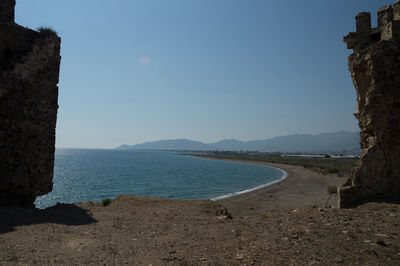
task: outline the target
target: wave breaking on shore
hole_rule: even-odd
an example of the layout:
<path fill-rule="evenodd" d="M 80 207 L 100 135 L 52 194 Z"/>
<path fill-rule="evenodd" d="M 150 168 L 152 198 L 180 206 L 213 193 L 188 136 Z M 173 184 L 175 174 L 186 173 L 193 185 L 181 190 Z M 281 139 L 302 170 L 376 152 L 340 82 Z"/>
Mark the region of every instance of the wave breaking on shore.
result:
<path fill-rule="evenodd" d="M 274 167 L 270 166 L 265 166 L 268 167 L 273 168 L 282 172 L 282 176 L 280 179 L 269 182 L 265 184 L 260 185 L 252 188 L 243 190 L 241 191 L 229 193 L 224 195 L 211 198 L 212 201 L 216 201 L 229 198 L 243 194 L 255 191 L 272 185 L 280 182 L 287 178 L 288 176 L 287 172 L 279 168 Z"/>

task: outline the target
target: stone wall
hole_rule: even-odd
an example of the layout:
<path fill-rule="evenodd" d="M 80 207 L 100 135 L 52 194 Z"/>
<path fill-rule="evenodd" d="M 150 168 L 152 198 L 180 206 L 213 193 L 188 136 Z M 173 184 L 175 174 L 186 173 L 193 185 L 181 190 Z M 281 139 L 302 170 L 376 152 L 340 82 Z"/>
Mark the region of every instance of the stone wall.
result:
<path fill-rule="evenodd" d="M 54 33 L 47 31 L 40 33 L 17 25 L 14 21 L 14 14 L 15 0 L 0 0 L 0 7 L 0 206 L 33 207 L 33 203 L 36 197 L 52 191 L 52 183 L 54 163 L 55 141 L 55 132 L 58 104 L 58 86 L 60 59 L 60 45 L 61 39 Z"/>
<path fill-rule="evenodd" d="M 356 17 L 357 31 L 349 33 L 344 39 L 349 49 L 353 49 L 354 53 L 349 56 L 349 68 L 357 94 L 357 106 L 355 117 L 359 120 L 360 134 L 360 143 L 362 151 L 362 156 L 353 172 L 353 175 L 342 188 L 339 188 L 339 207 L 352 207 L 367 201 L 400 201 L 400 195 L 400 1 L 393 5 L 386 6 L 378 10 L 378 28 L 371 28 L 370 13 L 361 13 Z"/>

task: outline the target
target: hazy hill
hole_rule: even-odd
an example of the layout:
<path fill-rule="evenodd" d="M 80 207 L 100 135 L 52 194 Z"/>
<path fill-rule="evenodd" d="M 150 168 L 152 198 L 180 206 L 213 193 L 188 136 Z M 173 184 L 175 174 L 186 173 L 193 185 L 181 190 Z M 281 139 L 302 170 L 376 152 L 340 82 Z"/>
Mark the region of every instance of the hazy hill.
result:
<path fill-rule="evenodd" d="M 265 140 L 257 140 L 244 142 L 234 139 L 227 139 L 219 141 L 215 143 L 207 144 L 202 142 L 184 139 L 167 140 L 163 140 L 152 142 L 148 142 L 136 145 L 122 145 L 116 149 L 142 149 L 165 150 L 207 150 L 240 151 L 255 151 L 270 152 L 274 151 L 287 152 L 301 152 L 324 151 L 331 151 L 352 150 L 359 149 L 359 132 L 354 133 L 342 131 L 338 131 L 340 132 L 317 134 L 318 135 L 306 134 L 296 134 L 276 137 Z"/>
<path fill-rule="evenodd" d="M 215 147 L 219 150 L 248 150 L 248 142 L 241 141 L 234 139 L 225 139 L 215 143 L 209 144 Z"/>
<path fill-rule="evenodd" d="M 325 133 L 316 135 L 306 134 L 296 134 L 285 136 L 276 137 L 263 141 L 256 141 L 248 143 L 253 147 L 258 147 L 258 151 L 271 151 L 292 152 L 299 151 L 297 152 L 318 151 L 333 151 L 348 150 L 359 149 L 359 133 L 353 133 L 342 131 L 332 133 Z"/>
<path fill-rule="evenodd" d="M 139 149 L 162 150 L 215 150 L 216 148 L 209 144 L 206 144 L 202 142 L 184 139 L 174 139 L 172 140 L 163 140 L 151 142 L 148 142 L 140 144 L 130 146 L 128 145 L 123 145 L 118 147 L 117 149 L 121 149 L 125 150 L 132 149 Z"/>

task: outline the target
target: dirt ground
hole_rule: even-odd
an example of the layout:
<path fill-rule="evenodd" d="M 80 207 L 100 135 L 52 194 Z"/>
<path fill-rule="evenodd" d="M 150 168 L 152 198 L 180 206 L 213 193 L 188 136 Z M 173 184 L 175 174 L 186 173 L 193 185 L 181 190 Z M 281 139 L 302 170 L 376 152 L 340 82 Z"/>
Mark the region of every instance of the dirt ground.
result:
<path fill-rule="evenodd" d="M 127 196 L 118 198 L 106 207 L 91 203 L 84 203 L 76 205 L 60 205 L 44 210 L 0 209 L 0 265 L 54 265 L 58 264 L 75 265 L 261 265 L 332 265 L 340 263 L 347 265 L 353 264 L 368 265 L 400 265 L 400 205 L 377 203 L 370 203 L 354 209 L 343 210 L 328 208 L 308 208 L 289 210 L 271 210 L 262 215 L 226 218 L 223 209 L 211 201 L 185 201 Z"/>
<path fill-rule="evenodd" d="M 241 201 L 237 197 L 227 201 L 214 202 L 207 200 L 186 201 L 132 196 L 120 196 L 105 208 L 99 203 L 86 202 L 74 205 L 61 204 L 44 210 L 32 209 L 0 208 L 0 265 L 183 265 L 356 265 L 400 265 L 400 205 L 380 203 L 369 203 L 354 209 L 321 208 L 325 203 L 327 194 L 321 193 L 320 203 L 312 207 L 308 201 L 317 199 L 314 195 L 316 187 L 322 186 L 323 182 L 312 185 L 319 178 L 308 178 L 309 188 L 301 177 L 296 182 L 297 171 L 286 167 L 290 177 L 279 185 L 244 196 Z M 304 192 L 285 203 L 285 198 L 297 195 L 298 191 Z M 227 218 L 226 205 L 234 219 Z M 287 187 L 284 182 L 295 182 Z"/>
<path fill-rule="evenodd" d="M 241 161 L 241 162 L 258 164 L 270 166 L 282 169 L 289 175 L 286 179 L 278 183 L 252 192 L 221 200 L 218 203 L 228 208 L 230 212 L 236 216 L 259 214 L 263 214 L 265 210 L 278 209 L 286 209 L 301 208 L 314 205 L 320 207 L 337 207 L 337 194 L 330 194 L 327 190 L 329 186 L 342 186 L 348 177 L 339 177 L 334 174 L 324 175 L 300 166 L 289 165 L 285 164 L 257 162 Z"/>

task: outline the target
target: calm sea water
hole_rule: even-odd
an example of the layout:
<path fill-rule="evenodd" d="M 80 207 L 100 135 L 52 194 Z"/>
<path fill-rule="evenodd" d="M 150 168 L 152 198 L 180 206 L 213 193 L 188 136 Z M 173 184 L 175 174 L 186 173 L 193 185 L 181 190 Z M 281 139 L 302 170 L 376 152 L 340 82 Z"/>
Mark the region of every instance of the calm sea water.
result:
<path fill-rule="evenodd" d="M 106 198 L 114 198 L 122 194 L 131 194 L 145 196 L 154 196 L 167 198 L 190 199 L 202 199 L 223 197 L 235 193 L 255 188 L 281 179 L 284 173 L 277 169 L 259 165 L 195 158 L 172 152 L 150 151 L 133 151 L 73 149 L 57 149 L 55 156 L 54 184 L 53 192 L 38 198 L 35 203 L 37 207 L 42 208 L 52 206 L 58 202 L 63 203 L 73 203 L 85 201 L 100 201 Z"/>

